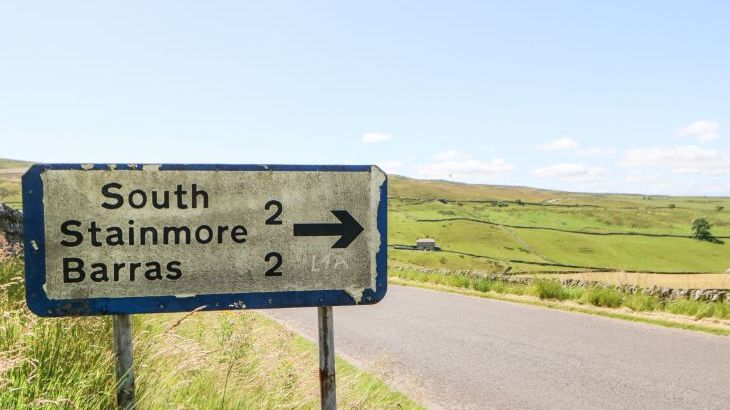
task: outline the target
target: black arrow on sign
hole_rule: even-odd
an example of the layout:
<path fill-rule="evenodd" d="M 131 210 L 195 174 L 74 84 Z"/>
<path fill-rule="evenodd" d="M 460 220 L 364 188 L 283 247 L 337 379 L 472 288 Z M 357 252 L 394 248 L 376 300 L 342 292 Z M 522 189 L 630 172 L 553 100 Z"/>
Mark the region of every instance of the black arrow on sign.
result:
<path fill-rule="evenodd" d="M 331 248 L 347 248 L 359 235 L 364 229 L 346 210 L 331 210 L 332 214 L 342 223 L 324 223 L 294 224 L 293 227 L 294 236 L 335 236 L 339 235 L 340 237 Z"/>

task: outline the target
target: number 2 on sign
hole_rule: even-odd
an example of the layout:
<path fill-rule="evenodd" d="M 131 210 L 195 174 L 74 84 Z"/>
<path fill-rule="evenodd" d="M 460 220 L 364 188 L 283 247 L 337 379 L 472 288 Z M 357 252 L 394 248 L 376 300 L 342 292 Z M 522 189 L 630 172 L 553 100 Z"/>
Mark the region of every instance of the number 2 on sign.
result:
<path fill-rule="evenodd" d="M 272 207 L 276 208 L 274 214 L 267 219 L 265 223 L 268 225 L 281 225 L 282 221 L 278 219 L 282 212 L 283 205 L 277 200 L 269 200 L 265 205 L 265 210 L 269 210 Z"/>
<path fill-rule="evenodd" d="M 265 257 L 265 261 L 268 262 L 272 259 L 275 259 L 275 263 L 271 268 L 266 271 L 265 276 L 282 276 L 282 272 L 276 270 L 282 265 L 282 255 L 277 252 L 269 252 Z"/>

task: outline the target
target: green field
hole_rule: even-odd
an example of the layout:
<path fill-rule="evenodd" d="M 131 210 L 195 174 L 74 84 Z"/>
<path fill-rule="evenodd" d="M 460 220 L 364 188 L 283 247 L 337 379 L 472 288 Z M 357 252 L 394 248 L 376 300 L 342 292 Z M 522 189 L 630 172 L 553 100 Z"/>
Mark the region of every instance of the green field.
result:
<path fill-rule="evenodd" d="M 389 244 L 414 245 L 416 238 L 429 237 L 436 239 L 443 252 L 424 252 L 394 249 L 390 253 L 390 263 L 454 269 L 469 269 L 492 272 L 510 268 L 514 272 L 539 272 L 574 271 L 599 269 L 621 271 L 689 273 L 721 273 L 730 268 L 730 220 L 730 198 L 649 196 L 639 195 L 570 193 L 519 187 L 506 187 L 460 184 L 440 181 L 424 181 L 391 176 L 389 182 Z M 695 218 L 705 218 L 712 224 L 711 233 L 726 243 L 715 243 L 693 239 L 691 225 Z"/>

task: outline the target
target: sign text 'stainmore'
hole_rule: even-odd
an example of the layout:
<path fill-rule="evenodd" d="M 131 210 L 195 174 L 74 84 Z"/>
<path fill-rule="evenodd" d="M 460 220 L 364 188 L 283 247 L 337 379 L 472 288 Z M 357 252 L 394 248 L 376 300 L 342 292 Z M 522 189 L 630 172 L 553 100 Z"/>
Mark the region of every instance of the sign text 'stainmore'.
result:
<path fill-rule="evenodd" d="M 294 166 L 214 165 L 110 166 L 80 165 L 36 165 L 24 177 L 24 207 L 26 211 L 26 243 L 33 251 L 28 258 L 27 269 L 29 305 L 47 316 L 65 314 L 61 309 L 80 304 L 72 314 L 127 313 L 188 310 L 204 305 L 208 309 L 335 305 L 377 302 L 385 294 L 386 266 L 386 176 L 375 166 Z"/>

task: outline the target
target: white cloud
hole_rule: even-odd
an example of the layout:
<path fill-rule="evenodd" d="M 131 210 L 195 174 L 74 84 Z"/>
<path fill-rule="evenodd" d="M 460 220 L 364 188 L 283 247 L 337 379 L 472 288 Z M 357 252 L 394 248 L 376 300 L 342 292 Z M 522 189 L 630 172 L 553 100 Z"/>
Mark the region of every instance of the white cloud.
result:
<path fill-rule="evenodd" d="M 720 137 L 719 132 L 719 121 L 699 120 L 677 130 L 677 136 L 681 138 L 693 138 L 700 142 L 705 142 L 714 140 Z"/>
<path fill-rule="evenodd" d="M 451 160 L 422 165 L 417 168 L 417 175 L 422 178 L 433 179 L 452 179 L 464 182 L 478 183 L 485 182 L 490 179 L 497 176 L 503 175 L 514 169 L 514 166 L 499 157 L 488 161 L 480 161 L 475 159 L 457 160 Z"/>
<path fill-rule="evenodd" d="M 545 144 L 539 145 L 538 148 L 542 150 L 552 151 L 556 151 L 569 150 L 576 149 L 580 144 L 576 141 L 570 138 L 562 137 L 551 141 Z"/>
<path fill-rule="evenodd" d="M 720 195 L 727 196 L 730 191 L 730 183 L 724 183 L 721 182 L 717 183 L 710 183 L 708 184 L 704 183 L 702 188 L 711 193 Z"/>
<path fill-rule="evenodd" d="M 616 150 L 611 148 L 594 147 L 578 149 L 582 145 L 577 141 L 567 137 L 562 137 L 537 146 L 538 149 L 548 151 L 572 151 L 581 156 L 593 157 L 598 156 L 607 156 L 616 154 Z"/>
<path fill-rule="evenodd" d="M 589 157 L 598 156 L 605 156 L 612 155 L 616 154 L 616 150 L 608 148 L 588 148 L 586 149 L 582 149 L 578 151 L 578 154 L 582 156 L 591 156 Z"/>
<path fill-rule="evenodd" d="M 562 163 L 549 166 L 538 168 L 532 171 L 533 175 L 540 177 L 557 178 L 563 181 L 570 182 L 592 182 L 601 181 L 606 178 L 606 172 L 605 168 L 599 167 L 588 167 L 582 164 L 566 163 Z"/>
<path fill-rule="evenodd" d="M 625 178 L 627 182 L 636 183 L 645 183 L 658 181 L 662 179 L 665 175 L 661 173 L 649 173 L 643 170 L 635 169 L 631 169 Z"/>
<path fill-rule="evenodd" d="M 392 138 L 392 134 L 384 133 L 371 132 L 369 133 L 365 133 L 362 137 L 362 142 L 368 144 L 381 142 L 389 140 Z"/>
<path fill-rule="evenodd" d="M 686 174 L 699 173 L 707 175 L 717 175 L 730 173 L 730 152 L 725 152 L 712 149 L 706 149 L 691 145 L 689 146 L 655 147 L 629 150 L 624 155 L 620 164 L 632 168 L 641 168 L 651 166 L 668 168 L 675 173 Z"/>
<path fill-rule="evenodd" d="M 432 155 L 432 159 L 439 161 L 462 160 L 467 160 L 471 158 L 468 154 L 452 149 L 453 150 L 448 150 Z"/>
<path fill-rule="evenodd" d="M 394 173 L 398 173 L 404 171 L 405 165 L 403 162 L 395 160 L 390 160 L 386 161 L 381 161 L 376 164 L 388 174 Z"/>

